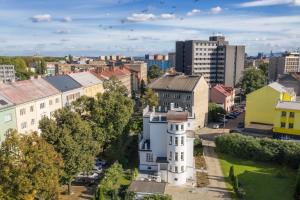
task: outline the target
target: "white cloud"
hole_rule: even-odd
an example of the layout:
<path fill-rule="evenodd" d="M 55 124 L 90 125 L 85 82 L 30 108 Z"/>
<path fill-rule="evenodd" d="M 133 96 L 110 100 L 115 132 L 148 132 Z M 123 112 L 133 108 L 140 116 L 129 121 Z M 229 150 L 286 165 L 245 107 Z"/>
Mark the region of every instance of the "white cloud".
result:
<path fill-rule="evenodd" d="M 221 12 L 222 10 L 223 9 L 219 6 L 211 8 L 211 13 L 213 14 L 217 14 Z"/>
<path fill-rule="evenodd" d="M 197 14 L 201 12 L 202 11 L 198 9 L 194 9 L 186 14 L 188 15 L 186 16 L 192 16 Z"/>
<path fill-rule="evenodd" d="M 160 18 L 163 19 L 175 19 L 176 18 L 175 14 L 164 13 L 160 15 Z"/>
<path fill-rule="evenodd" d="M 133 22 L 143 22 L 153 20 L 157 17 L 155 15 L 150 13 L 148 14 L 142 13 L 144 14 L 133 13 L 132 15 L 126 18 L 128 21 Z"/>
<path fill-rule="evenodd" d="M 37 22 L 35 23 L 40 22 L 50 22 L 52 19 L 51 15 L 47 14 L 43 14 L 39 15 L 36 15 L 32 17 L 31 18 L 32 22 Z"/>
<path fill-rule="evenodd" d="M 239 4 L 240 7 L 259 7 L 266 6 L 283 5 L 287 4 L 290 5 L 300 5 L 300 0 L 254 0 L 256 1 L 251 1 Z"/>
<path fill-rule="evenodd" d="M 71 22 L 72 20 L 72 18 L 68 16 L 67 16 L 63 18 L 63 22 Z"/>
<path fill-rule="evenodd" d="M 70 30 L 62 29 L 58 29 L 60 30 L 56 30 L 55 33 L 58 34 L 66 34 L 70 33 Z"/>

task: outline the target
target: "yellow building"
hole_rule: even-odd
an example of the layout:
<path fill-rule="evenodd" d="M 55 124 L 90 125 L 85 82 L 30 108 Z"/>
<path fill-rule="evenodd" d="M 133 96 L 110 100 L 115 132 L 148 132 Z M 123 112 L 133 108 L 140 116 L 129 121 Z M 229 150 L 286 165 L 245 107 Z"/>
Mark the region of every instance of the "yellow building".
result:
<path fill-rule="evenodd" d="M 84 91 L 84 95 L 88 96 L 89 97 L 97 97 L 95 96 L 99 93 L 103 93 L 104 91 L 103 84 L 102 80 L 101 80 L 91 73 L 89 72 L 78 72 L 80 73 L 75 73 L 69 74 L 69 76 L 79 83 L 81 85 L 82 85 Z"/>
<path fill-rule="evenodd" d="M 247 95 L 246 103 L 245 124 L 245 128 L 252 128 L 254 129 L 259 128 L 272 130 L 274 123 L 275 117 L 277 113 L 276 108 L 278 101 L 295 101 L 296 97 L 295 92 L 291 88 L 286 88 L 278 83 L 274 82 Z"/>
<path fill-rule="evenodd" d="M 279 101 L 276 106 L 275 111 L 275 117 L 273 131 L 276 134 L 280 134 L 295 135 L 300 136 L 300 102 L 292 101 Z"/>

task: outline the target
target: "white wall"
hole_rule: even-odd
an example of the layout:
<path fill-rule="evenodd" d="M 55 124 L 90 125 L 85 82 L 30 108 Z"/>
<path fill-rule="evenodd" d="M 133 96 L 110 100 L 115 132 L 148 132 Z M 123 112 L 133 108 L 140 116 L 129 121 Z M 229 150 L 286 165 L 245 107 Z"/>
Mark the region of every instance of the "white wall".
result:
<path fill-rule="evenodd" d="M 167 147 L 166 137 L 167 129 L 167 123 L 150 123 L 150 147 L 154 155 L 155 160 L 156 158 L 157 157 L 166 157 Z"/>
<path fill-rule="evenodd" d="M 78 98 L 79 98 L 79 97 L 84 95 L 84 91 L 83 88 L 77 88 L 79 89 L 70 90 L 72 91 L 63 92 L 62 95 L 62 103 L 63 107 L 70 104 L 71 103 L 77 99 L 74 99 L 70 101 L 67 100 L 67 96 L 74 94 L 80 93 L 78 94 L 80 94 Z"/>

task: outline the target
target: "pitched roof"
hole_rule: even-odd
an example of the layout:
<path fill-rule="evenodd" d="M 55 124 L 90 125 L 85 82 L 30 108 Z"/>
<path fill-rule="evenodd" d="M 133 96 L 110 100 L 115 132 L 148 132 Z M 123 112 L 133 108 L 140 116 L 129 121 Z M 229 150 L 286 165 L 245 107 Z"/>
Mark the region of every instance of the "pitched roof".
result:
<path fill-rule="evenodd" d="M 277 109 L 281 109 L 294 110 L 300 110 L 300 102 L 298 101 L 299 102 L 295 101 L 296 102 L 291 101 L 293 102 L 278 102 L 276 106 Z"/>
<path fill-rule="evenodd" d="M 274 82 L 268 85 L 268 86 L 279 92 L 287 92 L 286 88 L 287 90 L 287 88 L 277 82 Z"/>
<path fill-rule="evenodd" d="M 76 89 L 81 88 L 81 85 L 76 81 L 74 79 L 67 75 L 60 75 L 58 76 L 49 76 L 44 78 L 44 79 L 57 89 L 62 92 L 64 92 Z"/>
<path fill-rule="evenodd" d="M 13 103 L 6 98 L 2 95 L 0 93 L 0 109 L 6 108 L 14 105 L 13 104 Z"/>
<path fill-rule="evenodd" d="M 82 86 L 87 87 L 99 84 L 102 84 L 103 82 L 103 81 L 99 79 L 94 75 L 90 72 L 78 72 L 80 73 L 76 73 L 68 74 L 68 76 L 69 76 L 82 85 Z"/>
<path fill-rule="evenodd" d="M 38 78 L 38 79 L 19 81 L 11 83 L 4 84 L 0 84 L 0 94 L 1 94 L 11 101 L 12 103 L 16 104 L 20 104 L 31 101 L 43 98 L 57 94 L 61 93 L 54 87 L 42 78 Z"/>
<path fill-rule="evenodd" d="M 130 76 L 131 72 L 126 68 L 125 67 L 121 68 L 117 67 L 113 67 L 113 69 L 106 69 L 99 73 L 95 71 L 93 71 L 93 74 L 97 76 L 99 78 L 109 79 L 110 77 L 114 76 L 118 78 L 118 77 L 129 76 Z"/>
<path fill-rule="evenodd" d="M 149 85 L 148 87 L 155 90 L 162 90 L 179 91 L 183 91 L 192 92 L 197 84 L 201 78 L 200 76 L 196 76 L 178 75 L 166 75 L 164 76 L 159 78 L 150 84 Z"/>
<path fill-rule="evenodd" d="M 227 87 L 223 85 L 219 84 L 215 86 L 212 88 L 216 90 L 225 96 L 231 96 L 232 92 L 233 92 L 234 88 L 230 87 Z"/>
<path fill-rule="evenodd" d="M 149 181 L 133 181 L 130 186 L 129 189 L 129 190 L 134 192 L 137 193 L 157 194 L 164 194 L 165 191 L 166 183 L 157 182 Z"/>

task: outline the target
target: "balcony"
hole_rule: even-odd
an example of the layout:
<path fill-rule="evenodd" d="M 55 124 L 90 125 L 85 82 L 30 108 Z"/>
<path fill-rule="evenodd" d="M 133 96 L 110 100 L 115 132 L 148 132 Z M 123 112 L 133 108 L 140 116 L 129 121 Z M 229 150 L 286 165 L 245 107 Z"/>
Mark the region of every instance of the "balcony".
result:
<path fill-rule="evenodd" d="M 148 139 L 144 139 L 142 138 L 139 143 L 139 150 L 146 151 L 150 151 L 151 150 L 150 147 L 150 140 Z"/>

